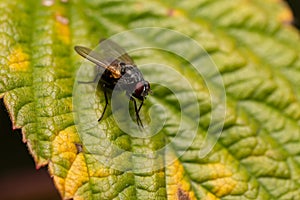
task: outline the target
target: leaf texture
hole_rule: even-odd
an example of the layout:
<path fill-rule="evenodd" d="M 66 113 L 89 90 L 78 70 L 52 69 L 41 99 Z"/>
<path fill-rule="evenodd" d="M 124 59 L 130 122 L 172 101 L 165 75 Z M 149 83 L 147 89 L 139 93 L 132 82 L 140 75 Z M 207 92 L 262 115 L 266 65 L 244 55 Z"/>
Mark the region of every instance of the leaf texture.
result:
<path fill-rule="evenodd" d="M 14 127 L 22 129 L 23 137 L 38 167 L 49 164 L 49 172 L 63 199 L 283 199 L 300 199 L 299 187 L 300 165 L 299 153 L 300 85 L 300 48 L 299 33 L 287 24 L 291 19 L 290 13 L 282 1 L 247 1 L 243 0 L 213 1 L 202 0 L 192 1 L 101 1 L 91 0 L 58 1 L 44 0 L 40 1 L 2 0 L 0 4 L 1 15 L 0 20 L 0 93 L 10 114 Z M 96 118 L 88 114 L 94 111 L 99 117 L 105 104 L 103 93 L 97 89 L 95 106 L 80 113 L 75 107 L 74 90 L 77 80 L 76 74 L 80 68 L 82 60 L 73 49 L 76 44 L 94 48 L 101 38 L 106 38 L 124 31 L 144 27 L 160 27 L 177 31 L 191 38 L 203 47 L 217 67 L 223 81 L 226 95 L 226 112 L 222 133 L 211 151 L 204 157 L 200 157 L 199 153 L 208 133 L 208 128 L 212 122 L 211 114 L 219 108 L 212 105 L 210 90 L 203 77 L 199 77 L 189 63 L 169 52 L 147 51 L 131 52 L 137 64 L 153 62 L 170 65 L 190 82 L 194 91 L 201 112 L 195 136 L 191 132 L 195 119 L 194 110 L 190 107 L 192 95 L 184 86 L 184 81 L 174 78 L 163 68 L 141 68 L 145 78 L 151 81 L 168 80 L 175 87 L 171 90 L 165 87 L 153 84 L 154 94 L 147 99 L 141 112 L 142 120 L 148 123 L 157 123 L 166 118 L 165 126 L 156 134 L 150 137 L 139 137 L 127 134 L 118 127 L 110 107 L 103 121 L 83 130 L 78 129 L 75 118 L 76 114 L 86 115 L 87 124 Z M 179 51 L 186 48 L 186 42 L 164 32 L 149 32 L 148 40 L 143 39 L 143 35 L 133 34 L 123 42 L 143 41 L 147 45 L 161 44 Z M 89 97 L 87 93 L 78 97 L 84 106 L 89 104 Z M 181 106 L 173 95 L 173 90 L 184 100 Z M 199 55 L 191 49 L 191 57 L 196 61 Z M 178 124 L 182 119 L 188 125 L 180 129 Z M 91 85 L 81 86 L 92 95 Z M 186 109 L 189 115 L 181 118 L 182 108 Z M 164 112 L 158 108 L 150 105 L 163 105 Z M 212 79 L 217 75 L 211 72 Z M 165 146 L 169 147 L 160 151 Z"/>

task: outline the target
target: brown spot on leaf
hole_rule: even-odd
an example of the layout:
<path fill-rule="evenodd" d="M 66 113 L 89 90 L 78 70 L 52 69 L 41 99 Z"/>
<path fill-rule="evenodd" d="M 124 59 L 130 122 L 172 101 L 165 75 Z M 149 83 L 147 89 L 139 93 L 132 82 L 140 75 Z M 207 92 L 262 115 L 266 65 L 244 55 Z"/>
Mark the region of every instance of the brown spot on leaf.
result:
<path fill-rule="evenodd" d="M 42 2 L 42 6 L 43 5 L 48 7 L 53 5 L 54 4 L 54 0 L 43 0 Z"/>
<path fill-rule="evenodd" d="M 177 17 L 182 15 L 182 12 L 180 10 L 171 8 L 171 10 L 170 8 L 167 12 L 167 16 L 170 17 Z"/>
<path fill-rule="evenodd" d="M 77 150 L 77 154 L 81 153 L 82 151 L 83 153 L 83 148 L 82 144 L 76 143 L 75 144 Z"/>
<path fill-rule="evenodd" d="M 171 17 L 172 16 L 174 15 L 174 9 L 169 9 L 167 15 Z"/>
<path fill-rule="evenodd" d="M 56 14 L 56 20 L 62 24 L 66 25 L 70 23 L 69 22 L 68 18 L 65 17 L 59 14 Z"/>
<path fill-rule="evenodd" d="M 178 199 L 181 200 L 190 200 L 190 198 L 188 194 L 189 193 L 185 193 L 187 192 L 185 191 L 180 188 L 178 188 L 177 195 Z"/>

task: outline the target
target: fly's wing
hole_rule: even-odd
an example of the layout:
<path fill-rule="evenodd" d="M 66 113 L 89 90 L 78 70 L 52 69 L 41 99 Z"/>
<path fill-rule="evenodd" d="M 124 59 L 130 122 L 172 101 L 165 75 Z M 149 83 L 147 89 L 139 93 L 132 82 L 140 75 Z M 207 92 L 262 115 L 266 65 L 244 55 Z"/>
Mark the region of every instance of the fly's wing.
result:
<path fill-rule="evenodd" d="M 111 59 L 109 60 L 116 60 L 119 62 L 123 62 L 127 64 L 134 65 L 134 61 L 133 60 L 126 52 L 123 48 L 116 43 L 111 40 L 107 39 L 100 41 L 100 50 L 103 51 L 103 55 L 106 55 L 104 56 Z"/>
<path fill-rule="evenodd" d="M 80 46 L 75 46 L 74 48 L 77 53 L 88 60 L 92 62 L 98 66 L 102 67 L 107 70 L 111 72 L 113 77 L 116 78 L 120 78 L 121 76 L 121 72 L 119 68 L 118 68 L 110 57 L 106 57 L 109 56 L 105 54 L 104 51 L 98 52 L 92 50 L 86 47 Z"/>
<path fill-rule="evenodd" d="M 75 46 L 74 48 L 77 53 L 83 57 L 99 66 L 106 68 L 109 65 L 104 61 L 103 60 L 103 59 L 101 55 L 86 47 L 80 46 Z"/>

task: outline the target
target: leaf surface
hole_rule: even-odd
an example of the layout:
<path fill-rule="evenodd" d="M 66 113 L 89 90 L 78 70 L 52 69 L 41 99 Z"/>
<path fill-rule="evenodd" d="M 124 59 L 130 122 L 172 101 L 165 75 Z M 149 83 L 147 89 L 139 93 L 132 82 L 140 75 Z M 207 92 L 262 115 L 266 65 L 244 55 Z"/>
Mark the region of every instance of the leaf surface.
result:
<path fill-rule="evenodd" d="M 85 0 L 65 1 L 1 0 L 0 5 L 1 14 L 0 19 L 0 93 L 10 114 L 14 128 L 22 128 L 23 136 L 38 167 L 48 164 L 50 173 L 63 199 L 275 199 L 300 199 L 299 185 L 300 167 L 299 153 L 300 85 L 300 48 L 299 33 L 285 23 L 291 20 L 290 13 L 281 1 L 209 1 L 205 0 L 189 1 L 89 1 Z M 153 124 L 159 131 L 153 135 L 140 135 L 138 129 L 129 134 L 120 129 L 112 114 L 111 103 L 104 119 L 97 123 L 105 104 L 103 91 L 95 85 L 78 85 L 78 76 L 83 60 L 73 49 L 76 44 L 94 48 L 101 38 L 108 38 L 116 34 L 135 29 L 121 42 L 130 47 L 140 44 L 174 50 L 173 52 L 149 49 L 129 53 L 143 72 L 145 79 L 149 80 L 154 93 L 147 98 L 141 112 L 142 121 L 146 124 Z M 221 100 L 214 101 L 212 91 L 221 91 L 216 77 L 221 77 L 227 102 L 219 107 Z M 201 149 L 208 138 L 216 138 L 221 127 L 222 133 L 205 157 L 200 156 Z M 188 37 L 199 43 L 208 54 L 198 51 L 184 39 Z M 192 65 L 199 60 L 205 64 L 201 67 L 208 70 L 201 77 Z M 223 105 L 226 109 L 221 125 L 211 117 L 222 109 Z M 179 32 L 170 34 L 165 30 L 155 28 L 145 34 L 139 28 L 160 27 Z M 195 96 L 200 113 L 198 117 L 192 100 Z M 209 70 L 210 63 L 215 63 L 217 71 Z M 145 63 L 156 63 L 151 67 L 141 67 Z M 116 113 L 123 115 L 124 109 L 116 108 Z M 134 120 L 133 104 L 128 104 Z M 185 79 L 191 85 L 192 91 L 185 86 Z M 167 85 L 159 85 L 163 79 Z M 180 57 L 181 53 L 190 59 Z M 158 126 L 165 121 L 162 129 Z M 172 66 L 163 68 L 159 65 Z M 180 80 L 177 75 L 185 78 Z M 91 102 L 93 96 L 96 102 Z"/>

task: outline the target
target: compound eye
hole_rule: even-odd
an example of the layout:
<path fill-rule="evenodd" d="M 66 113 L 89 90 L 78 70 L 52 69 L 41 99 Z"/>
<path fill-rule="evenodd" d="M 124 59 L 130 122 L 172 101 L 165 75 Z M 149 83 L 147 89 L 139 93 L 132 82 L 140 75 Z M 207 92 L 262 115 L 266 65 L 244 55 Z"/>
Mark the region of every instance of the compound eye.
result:
<path fill-rule="evenodd" d="M 144 84 L 142 82 L 138 82 L 135 87 L 135 95 L 138 97 L 142 97 L 142 94 L 144 90 Z"/>

